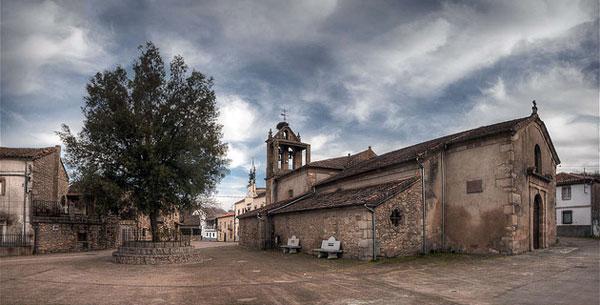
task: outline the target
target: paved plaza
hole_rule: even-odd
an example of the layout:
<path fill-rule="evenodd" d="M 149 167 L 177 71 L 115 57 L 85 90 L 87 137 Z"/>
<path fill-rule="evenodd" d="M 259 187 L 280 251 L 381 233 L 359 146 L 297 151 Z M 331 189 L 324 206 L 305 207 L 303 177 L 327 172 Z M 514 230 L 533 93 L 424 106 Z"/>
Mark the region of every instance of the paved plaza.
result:
<path fill-rule="evenodd" d="M 374 263 L 349 260 L 326 260 L 303 254 L 289 255 L 274 251 L 263 251 L 241 248 L 235 244 L 215 243 L 195 243 L 206 258 L 201 262 L 176 265 L 121 265 L 111 262 L 111 251 L 105 251 L 2 258 L 0 264 L 0 304 L 7 304 L 600 304 L 599 240 L 589 239 L 562 239 L 558 246 L 516 256 L 488 256 L 441 254 L 383 261 Z"/>

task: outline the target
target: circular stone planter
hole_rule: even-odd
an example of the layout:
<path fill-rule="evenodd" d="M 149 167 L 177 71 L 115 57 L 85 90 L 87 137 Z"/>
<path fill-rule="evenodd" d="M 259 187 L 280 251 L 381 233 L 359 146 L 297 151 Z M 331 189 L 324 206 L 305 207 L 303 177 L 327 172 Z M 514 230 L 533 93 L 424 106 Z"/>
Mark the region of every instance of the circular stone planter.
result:
<path fill-rule="evenodd" d="M 194 247 L 190 245 L 189 241 L 168 241 L 162 242 L 140 241 L 129 241 L 118 247 L 116 251 L 112 255 L 116 263 L 125 264 L 170 264 L 181 263 L 200 260 L 200 256 Z"/>

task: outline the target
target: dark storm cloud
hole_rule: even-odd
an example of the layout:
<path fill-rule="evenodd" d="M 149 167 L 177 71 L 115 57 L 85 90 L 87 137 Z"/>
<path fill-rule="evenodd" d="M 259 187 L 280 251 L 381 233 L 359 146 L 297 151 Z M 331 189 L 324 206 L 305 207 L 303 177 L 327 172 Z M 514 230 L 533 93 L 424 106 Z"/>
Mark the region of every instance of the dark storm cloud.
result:
<path fill-rule="evenodd" d="M 59 140 L 52 134 L 64 121 L 77 130 L 83 124 L 80 110 L 85 84 L 93 73 L 121 65 L 127 67 L 138 53 L 137 46 L 150 40 L 156 43 L 168 63 L 175 54 L 182 55 L 190 67 L 214 77 L 226 140 L 230 145 L 232 173 L 219 188 L 224 195 L 243 191 L 251 158 L 258 163 L 259 176 L 264 175 L 264 143 L 268 130 L 278 122 L 283 108 L 288 110 L 291 127 L 312 145 L 314 159 L 338 156 L 372 147 L 378 154 L 463 129 L 529 115 L 531 100 L 536 99 L 564 164 L 598 166 L 597 153 L 599 49 L 597 1 L 562 2 L 556 1 L 319 1 L 224 2 L 220 1 L 122 1 L 80 2 L 76 1 L 2 2 L 1 110 L 2 146 L 53 146 Z"/>

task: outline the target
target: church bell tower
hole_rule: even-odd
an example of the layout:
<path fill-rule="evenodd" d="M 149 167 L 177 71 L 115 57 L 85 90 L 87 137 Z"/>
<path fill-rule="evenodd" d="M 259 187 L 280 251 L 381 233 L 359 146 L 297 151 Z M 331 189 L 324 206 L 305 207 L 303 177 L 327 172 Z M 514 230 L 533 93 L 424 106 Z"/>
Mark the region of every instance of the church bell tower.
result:
<path fill-rule="evenodd" d="M 301 167 L 306 164 L 310 163 L 310 144 L 301 143 L 300 134 L 295 134 L 289 126 L 287 122 L 283 121 L 276 125 L 278 131 L 273 135 L 270 129 L 266 143 L 267 153 L 266 184 L 266 205 L 277 201 L 277 188 L 275 178 L 289 172 Z"/>

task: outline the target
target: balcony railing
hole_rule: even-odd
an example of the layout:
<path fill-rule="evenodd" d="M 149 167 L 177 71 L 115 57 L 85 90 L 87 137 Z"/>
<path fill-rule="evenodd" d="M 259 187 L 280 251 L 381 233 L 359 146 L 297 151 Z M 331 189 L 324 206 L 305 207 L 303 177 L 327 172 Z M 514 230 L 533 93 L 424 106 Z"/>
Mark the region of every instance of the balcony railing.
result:
<path fill-rule="evenodd" d="M 33 206 L 32 204 L 34 216 L 61 216 L 68 215 L 68 210 L 62 207 L 59 203 L 55 201 L 37 200 L 33 200 Z"/>

